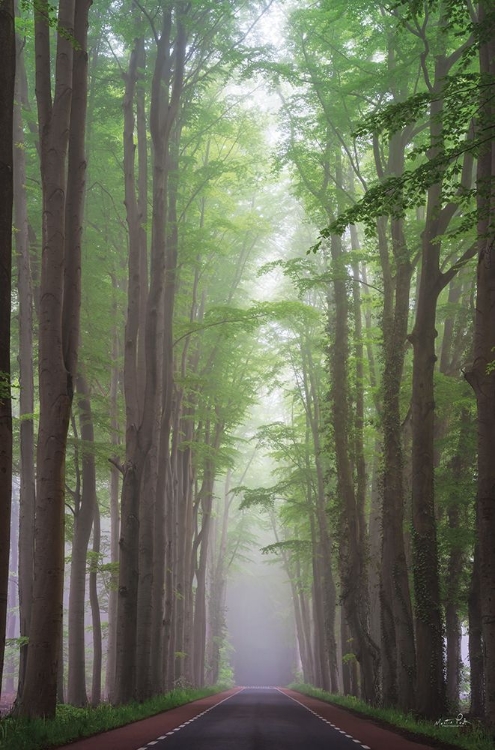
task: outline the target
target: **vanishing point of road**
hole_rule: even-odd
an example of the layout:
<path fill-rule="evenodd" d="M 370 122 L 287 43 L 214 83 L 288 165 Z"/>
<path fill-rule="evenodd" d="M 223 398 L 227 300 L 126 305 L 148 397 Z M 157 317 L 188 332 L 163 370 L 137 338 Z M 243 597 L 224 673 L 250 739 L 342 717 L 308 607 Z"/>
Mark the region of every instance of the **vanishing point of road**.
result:
<path fill-rule="evenodd" d="M 413 741 L 339 708 L 284 688 L 268 688 L 246 687 L 237 688 L 185 705 L 150 718 L 67 745 L 65 750 L 433 750 L 430 746 Z"/>

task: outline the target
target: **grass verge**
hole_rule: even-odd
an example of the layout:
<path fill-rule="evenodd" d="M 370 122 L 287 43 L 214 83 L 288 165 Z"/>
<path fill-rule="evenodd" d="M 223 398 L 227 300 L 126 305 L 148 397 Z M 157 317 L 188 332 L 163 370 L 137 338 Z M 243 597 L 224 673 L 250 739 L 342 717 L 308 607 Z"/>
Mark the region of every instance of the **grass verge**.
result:
<path fill-rule="evenodd" d="M 468 725 L 464 728 L 438 726 L 431 722 L 418 719 L 411 714 L 405 714 L 395 709 L 379 708 L 373 707 L 363 701 L 351 696 L 344 696 L 331 694 L 307 684 L 293 683 L 288 687 L 301 693 L 349 710 L 364 717 L 377 720 L 380 724 L 389 726 L 389 728 L 418 741 L 428 741 L 432 746 L 447 748 L 461 748 L 465 750 L 494 750 L 494 743 L 481 726 L 474 724 Z"/>
<path fill-rule="evenodd" d="M 226 690 L 224 686 L 197 689 L 180 688 L 163 695 L 155 697 L 142 703 L 132 703 L 120 706 L 112 706 L 104 702 L 96 707 L 79 708 L 67 705 L 58 706 L 55 720 L 34 719 L 30 720 L 6 716 L 0 720 L 0 749 L 5 750 L 47 750 L 65 745 L 73 741 L 132 723 L 199 699 Z"/>

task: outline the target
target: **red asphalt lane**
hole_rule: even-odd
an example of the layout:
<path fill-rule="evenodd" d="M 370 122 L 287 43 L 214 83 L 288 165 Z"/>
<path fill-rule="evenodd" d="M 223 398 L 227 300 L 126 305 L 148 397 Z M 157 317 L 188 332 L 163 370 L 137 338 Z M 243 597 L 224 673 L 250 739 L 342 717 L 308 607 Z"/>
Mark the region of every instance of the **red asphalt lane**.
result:
<path fill-rule="evenodd" d="M 149 718 L 100 734 L 64 745 L 60 750 L 138 750 L 162 735 L 240 691 L 242 687 L 230 690 L 192 702 Z M 285 688 L 280 688 L 281 692 L 313 711 L 372 750 L 436 750 L 432 746 L 413 741 L 375 724 L 370 720 L 359 717 L 335 706 Z"/>
<path fill-rule="evenodd" d="M 369 719 L 359 717 L 345 710 L 317 699 L 296 692 L 285 688 L 280 688 L 281 692 L 289 696 L 316 713 L 353 737 L 372 750 L 435 750 L 432 746 L 409 740 L 396 733 L 375 724 Z"/>
<path fill-rule="evenodd" d="M 178 707 L 128 725 L 80 740 L 75 741 L 67 745 L 63 746 L 62 750 L 136 750 L 176 727 L 238 692 L 243 688 L 234 688 Z"/>

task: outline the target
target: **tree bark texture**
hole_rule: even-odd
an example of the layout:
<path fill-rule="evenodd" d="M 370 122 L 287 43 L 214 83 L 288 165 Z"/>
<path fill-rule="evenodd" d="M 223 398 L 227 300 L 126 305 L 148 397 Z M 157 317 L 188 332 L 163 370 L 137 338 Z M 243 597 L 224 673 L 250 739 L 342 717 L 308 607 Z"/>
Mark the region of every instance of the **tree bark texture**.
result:
<path fill-rule="evenodd" d="M 112 349 L 112 365 L 110 393 L 111 426 L 112 434 L 111 441 L 115 451 L 110 476 L 110 560 L 112 567 L 108 597 L 108 629 L 107 652 L 105 683 L 105 697 L 110 703 L 114 703 L 116 657 L 116 631 L 118 588 L 118 576 L 119 544 L 120 523 L 119 510 L 119 486 L 121 473 L 115 463 L 117 459 L 117 452 L 120 441 L 119 432 L 118 401 L 119 367 L 118 363 L 119 351 L 119 344 L 117 332 L 114 325 Z M 114 302 L 114 314 L 116 306 Z"/>
<path fill-rule="evenodd" d="M 130 57 L 123 107 L 124 117 L 124 169 L 126 214 L 128 229 L 128 303 L 125 333 L 124 360 L 124 389 L 126 409 L 126 460 L 123 470 L 119 551 L 119 575 L 115 656 L 115 669 L 113 703 L 126 703 L 135 697 L 136 679 L 136 657 L 139 544 L 139 495 L 144 455 L 139 439 L 139 429 L 142 417 L 140 406 L 143 374 L 139 367 L 138 353 L 143 334 L 139 329 L 142 287 L 140 251 L 141 247 L 140 218 L 136 192 L 134 126 L 134 101 L 139 59 L 137 41 Z"/>
<path fill-rule="evenodd" d="M 477 179 L 478 207 L 478 258 L 474 364 L 466 376 L 475 393 L 478 413 L 478 471 L 477 526 L 479 546 L 479 575 L 485 687 L 485 715 L 488 726 L 495 732 L 495 546 L 493 542 L 495 535 L 495 463 L 493 459 L 493 446 L 495 442 L 495 370 L 493 366 L 495 342 L 495 138 L 493 97 L 495 93 L 493 78 L 495 71 L 495 46 L 493 30 L 493 14 L 488 14 L 489 3 L 480 3 L 479 8 L 479 21 L 483 28 L 491 20 L 490 34 L 485 28 L 480 45 L 480 73 L 488 79 L 481 95 L 479 122 L 478 126 L 484 141 L 478 158 Z"/>
<path fill-rule="evenodd" d="M 64 298 L 66 165 L 72 91 L 72 71 L 73 45 L 69 37 L 73 35 L 75 2 L 60 3 L 58 25 L 66 33 L 58 35 L 57 45 L 54 98 L 52 103 L 48 4 L 41 1 L 35 12 L 36 86 L 40 135 L 43 203 L 43 239 L 39 318 L 39 378 L 40 410 L 37 457 L 37 504 L 36 508 L 33 598 L 25 681 L 19 707 L 21 713 L 30 716 L 54 716 L 57 696 L 57 677 L 60 653 L 63 599 L 64 545 L 65 452 L 73 390 L 74 371 L 68 372 L 64 359 L 62 314 Z"/>
<path fill-rule="evenodd" d="M 0 72 L 0 686 L 3 672 L 8 594 L 11 504 L 12 496 L 12 423 L 10 345 L 12 242 L 13 187 L 13 120 L 15 73 L 15 46 L 14 7 L 13 0 L 1 0 L 0 5 L 0 44 L 3 60 Z"/>
<path fill-rule="evenodd" d="M 27 105 L 27 84 L 22 43 L 17 36 L 16 91 L 14 113 L 14 203 L 15 241 L 17 264 L 17 286 L 19 298 L 19 376 L 20 384 L 19 405 L 20 419 L 20 502 L 19 525 L 19 566 L 18 570 L 20 635 L 22 639 L 28 637 L 31 611 L 33 574 L 35 498 L 35 455 L 34 432 L 34 377 L 32 357 L 33 345 L 33 287 L 31 274 L 30 247 L 26 185 L 26 156 L 25 152 L 22 108 Z M 18 693 L 22 693 L 27 653 L 27 644 L 20 646 L 19 680 Z"/>
<path fill-rule="evenodd" d="M 414 708 L 414 689 L 416 673 L 416 660 L 412 609 L 404 541 L 404 502 L 402 434 L 400 398 L 407 334 L 411 276 L 412 270 L 402 220 L 394 218 L 390 219 L 390 243 L 383 218 L 378 221 L 378 237 L 384 289 L 383 310 L 383 349 L 384 363 L 382 381 L 381 419 L 383 442 L 381 583 L 380 594 L 382 618 L 382 666 L 383 700 L 386 705 L 399 705 L 401 709 L 407 711 Z M 397 175 L 402 173 L 404 166 L 404 152 L 407 139 L 403 134 L 395 134 L 389 144 L 388 173 Z"/>
<path fill-rule="evenodd" d="M 470 706 L 470 715 L 477 718 L 484 716 L 484 668 L 480 590 L 480 565 L 479 540 L 476 539 L 468 600 L 469 655 L 470 667 L 470 691 L 471 695 Z"/>
<path fill-rule="evenodd" d="M 352 634 L 354 651 L 360 666 L 363 698 L 374 705 L 379 701 L 379 650 L 371 638 L 369 630 L 369 606 L 366 564 L 366 548 L 363 509 L 358 507 L 351 463 L 348 427 L 350 423 L 348 382 L 349 340 L 348 320 L 349 308 L 341 237 L 331 236 L 331 250 L 333 274 L 333 315 L 329 317 L 329 327 L 333 332 L 333 345 L 330 354 L 331 401 L 333 432 L 337 470 L 337 488 L 341 499 L 339 528 L 339 556 L 341 587 L 341 597 L 345 618 Z"/>
<path fill-rule="evenodd" d="M 98 572 L 101 544 L 101 531 L 100 512 L 97 501 L 94 508 L 93 527 L 92 562 L 89 572 L 89 594 L 91 610 L 93 635 L 93 663 L 92 674 L 91 705 L 96 706 L 100 704 L 101 698 L 102 656 L 102 636 L 101 617 L 97 586 Z"/>
<path fill-rule="evenodd" d="M 93 524 L 96 505 L 96 473 L 94 452 L 91 447 L 94 443 L 94 430 L 89 389 L 85 377 L 80 373 L 76 377 L 77 397 L 80 428 L 79 433 L 82 444 L 82 490 L 74 520 L 74 529 L 70 578 L 68 625 L 69 636 L 68 649 L 68 676 L 67 699 L 70 704 L 80 706 L 87 705 L 86 683 L 85 608 L 86 577 L 88 545 Z"/>

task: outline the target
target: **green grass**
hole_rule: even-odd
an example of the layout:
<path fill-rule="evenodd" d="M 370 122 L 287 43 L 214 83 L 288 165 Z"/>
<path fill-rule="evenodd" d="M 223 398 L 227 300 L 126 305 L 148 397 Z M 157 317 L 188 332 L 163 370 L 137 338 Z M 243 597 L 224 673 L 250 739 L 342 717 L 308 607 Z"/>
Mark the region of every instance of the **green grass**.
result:
<path fill-rule="evenodd" d="M 134 722 L 219 692 L 227 688 L 223 686 L 196 689 L 180 688 L 142 703 L 132 703 L 115 707 L 105 703 L 93 708 L 78 708 L 67 705 L 58 705 L 56 718 L 52 720 L 35 719 L 31 720 L 11 717 L 5 717 L 0 720 L 0 749 L 5 750 L 47 750 L 65 745 L 70 742 Z"/>
<path fill-rule="evenodd" d="M 379 708 L 373 707 L 363 701 L 351 696 L 345 696 L 330 694 L 313 686 L 299 683 L 293 683 L 289 687 L 294 690 L 301 693 L 358 713 L 364 716 L 376 719 L 400 730 L 404 730 L 422 738 L 434 740 L 438 743 L 467 750 L 494 750 L 493 741 L 479 725 L 472 725 L 460 730 L 454 727 L 445 727 L 437 726 L 433 723 L 417 719 L 412 714 L 405 714 L 395 709 Z"/>

